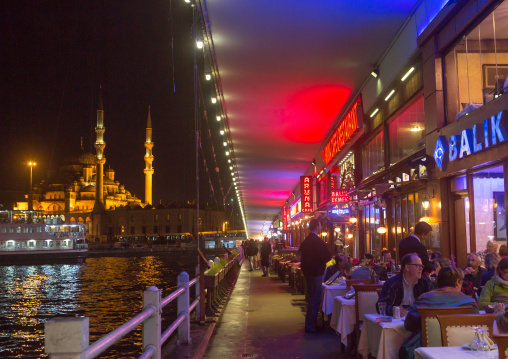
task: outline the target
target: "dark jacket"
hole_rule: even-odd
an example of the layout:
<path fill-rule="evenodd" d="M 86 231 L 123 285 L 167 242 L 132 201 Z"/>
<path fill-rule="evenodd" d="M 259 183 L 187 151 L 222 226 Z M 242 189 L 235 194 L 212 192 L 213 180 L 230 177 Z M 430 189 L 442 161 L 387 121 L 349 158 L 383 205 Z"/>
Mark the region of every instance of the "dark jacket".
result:
<path fill-rule="evenodd" d="M 258 252 L 258 246 L 257 242 L 253 240 L 249 240 L 248 246 L 247 249 L 247 255 L 250 256 L 256 256 Z"/>
<path fill-rule="evenodd" d="M 299 249 L 301 261 L 301 268 L 305 276 L 321 276 L 325 274 L 326 264 L 330 260 L 332 256 L 330 251 L 323 240 L 320 239 L 315 233 L 311 232 L 301 244 Z"/>
<path fill-rule="evenodd" d="M 482 287 L 494 276 L 495 272 L 495 268 L 494 268 L 487 271 L 482 274 L 481 279 L 480 287 L 478 287 L 478 289 L 477 293 L 478 297 L 481 295 Z"/>
<path fill-rule="evenodd" d="M 382 291 L 379 297 L 378 302 L 386 302 L 386 314 L 392 317 L 393 313 L 393 306 L 400 306 L 404 297 L 403 280 L 403 274 L 399 273 L 386 281 L 383 286 Z M 418 281 L 413 287 L 413 293 L 415 300 L 422 294 L 430 291 L 430 284 L 427 278 L 422 276 Z"/>
<path fill-rule="evenodd" d="M 424 267 L 423 272 L 432 273 L 433 269 L 432 263 L 429 260 L 426 247 L 421 243 L 419 239 L 418 239 L 413 236 L 408 237 L 404 238 L 400 241 L 399 245 L 399 249 L 400 261 L 406 254 L 413 253 L 417 253 L 421 260 Z"/>
<path fill-rule="evenodd" d="M 271 253 L 272 249 L 271 245 L 269 241 L 263 241 L 263 242 L 261 245 L 260 253 L 262 262 L 263 261 L 268 261 Z"/>
<path fill-rule="evenodd" d="M 478 289 L 481 286 L 483 274 L 488 271 L 486 269 L 480 266 L 476 275 L 472 274 L 468 274 L 464 275 L 463 288 L 463 292 L 468 295 L 472 294 L 473 290 L 473 287 Z M 463 271 L 468 267 L 466 267 L 462 269 Z M 470 286 L 471 286 L 470 290 L 468 290 L 469 285 Z"/>

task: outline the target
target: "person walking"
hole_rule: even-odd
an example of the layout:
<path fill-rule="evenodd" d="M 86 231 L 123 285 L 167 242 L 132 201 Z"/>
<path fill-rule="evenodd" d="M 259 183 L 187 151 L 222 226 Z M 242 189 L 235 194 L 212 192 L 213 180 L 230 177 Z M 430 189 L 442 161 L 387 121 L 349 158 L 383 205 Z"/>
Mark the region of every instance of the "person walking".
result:
<path fill-rule="evenodd" d="M 408 237 L 402 239 L 399 244 L 399 255 L 401 259 L 406 255 L 412 253 L 416 253 L 420 258 L 424 267 L 423 272 L 426 273 L 431 273 L 433 270 L 433 266 L 429 259 L 425 245 L 421 242 L 430 237 L 432 231 L 432 227 L 427 223 L 422 221 L 415 225 L 414 233 Z"/>
<path fill-rule="evenodd" d="M 305 278 L 308 290 L 308 300 L 307 311 L 305 321 L 305 333 L 317 333 L 316 325 L 318 312 L 321 299 L 322 284 L 326 267 L 326 263 L 330 260 L 332 256 L 330 250 L 317 234 L 321 232 L 321 222 L 317 219 L 312 219 L 309 224 L 310 233 L 301 244 L 299 250 L 301 262 L 301 268 Z"/>
<path fill-rule="evenodd" d="M 253 271 L 254 260 L 258 252 L 258 246 L 255 240 L 251 238 L 249 241 L 247 249 L 247 253 L 249 261 L 250 268 L 249 271 Z"/>
<path fill-rule="evenodd" d="M 262 243 L 260 252 L 261 258 L 261 264 L 263 272 L 262 278 L 268 276 L 270 264 L 270 255 L 272 251 L 272 247 L 269 241 L 268 237 L 265 236 L 264 239 L 263 243 Z"/>

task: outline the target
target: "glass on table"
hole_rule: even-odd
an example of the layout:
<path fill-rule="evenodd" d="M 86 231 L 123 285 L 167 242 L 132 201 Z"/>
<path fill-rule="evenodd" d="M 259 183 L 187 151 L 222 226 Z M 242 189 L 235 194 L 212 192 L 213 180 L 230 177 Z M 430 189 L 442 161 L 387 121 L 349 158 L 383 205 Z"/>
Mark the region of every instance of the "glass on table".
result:
<path fill-rule="evenodd" d="M 378 304 L 379 312 L 381 316 L 385 316 L 386 314 L 386 303 L 384 302 L 379 302 Z"/>

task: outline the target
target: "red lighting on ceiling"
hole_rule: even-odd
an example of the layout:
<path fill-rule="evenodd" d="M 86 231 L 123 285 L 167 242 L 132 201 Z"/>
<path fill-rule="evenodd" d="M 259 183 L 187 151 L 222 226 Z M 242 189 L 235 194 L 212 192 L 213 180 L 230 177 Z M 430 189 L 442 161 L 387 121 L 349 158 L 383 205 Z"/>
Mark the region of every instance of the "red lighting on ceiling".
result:
<path fill-rule="evenodd" d="M 305 89 L 291 97 L 288 102 L 288 113 L 290 125 L 285 128 L 284 132 L 284 136 L 292 141 L 300 143 L 319 143 L 323 138 L 351 94 L 351 89 L 333 85 L 322 85 Z"/>

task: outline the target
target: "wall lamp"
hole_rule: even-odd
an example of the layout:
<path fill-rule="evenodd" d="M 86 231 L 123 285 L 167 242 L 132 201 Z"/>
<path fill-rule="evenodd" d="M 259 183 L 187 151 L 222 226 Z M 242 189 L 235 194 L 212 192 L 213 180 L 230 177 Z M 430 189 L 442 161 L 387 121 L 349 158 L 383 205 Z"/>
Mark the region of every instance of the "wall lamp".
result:
<path fill-rule="evenodd" d="M 378 78 L 379 76 L 379 69 L 377 66 L 375 69 L 371 71 L 371 75 L 375 78 Z"/>

